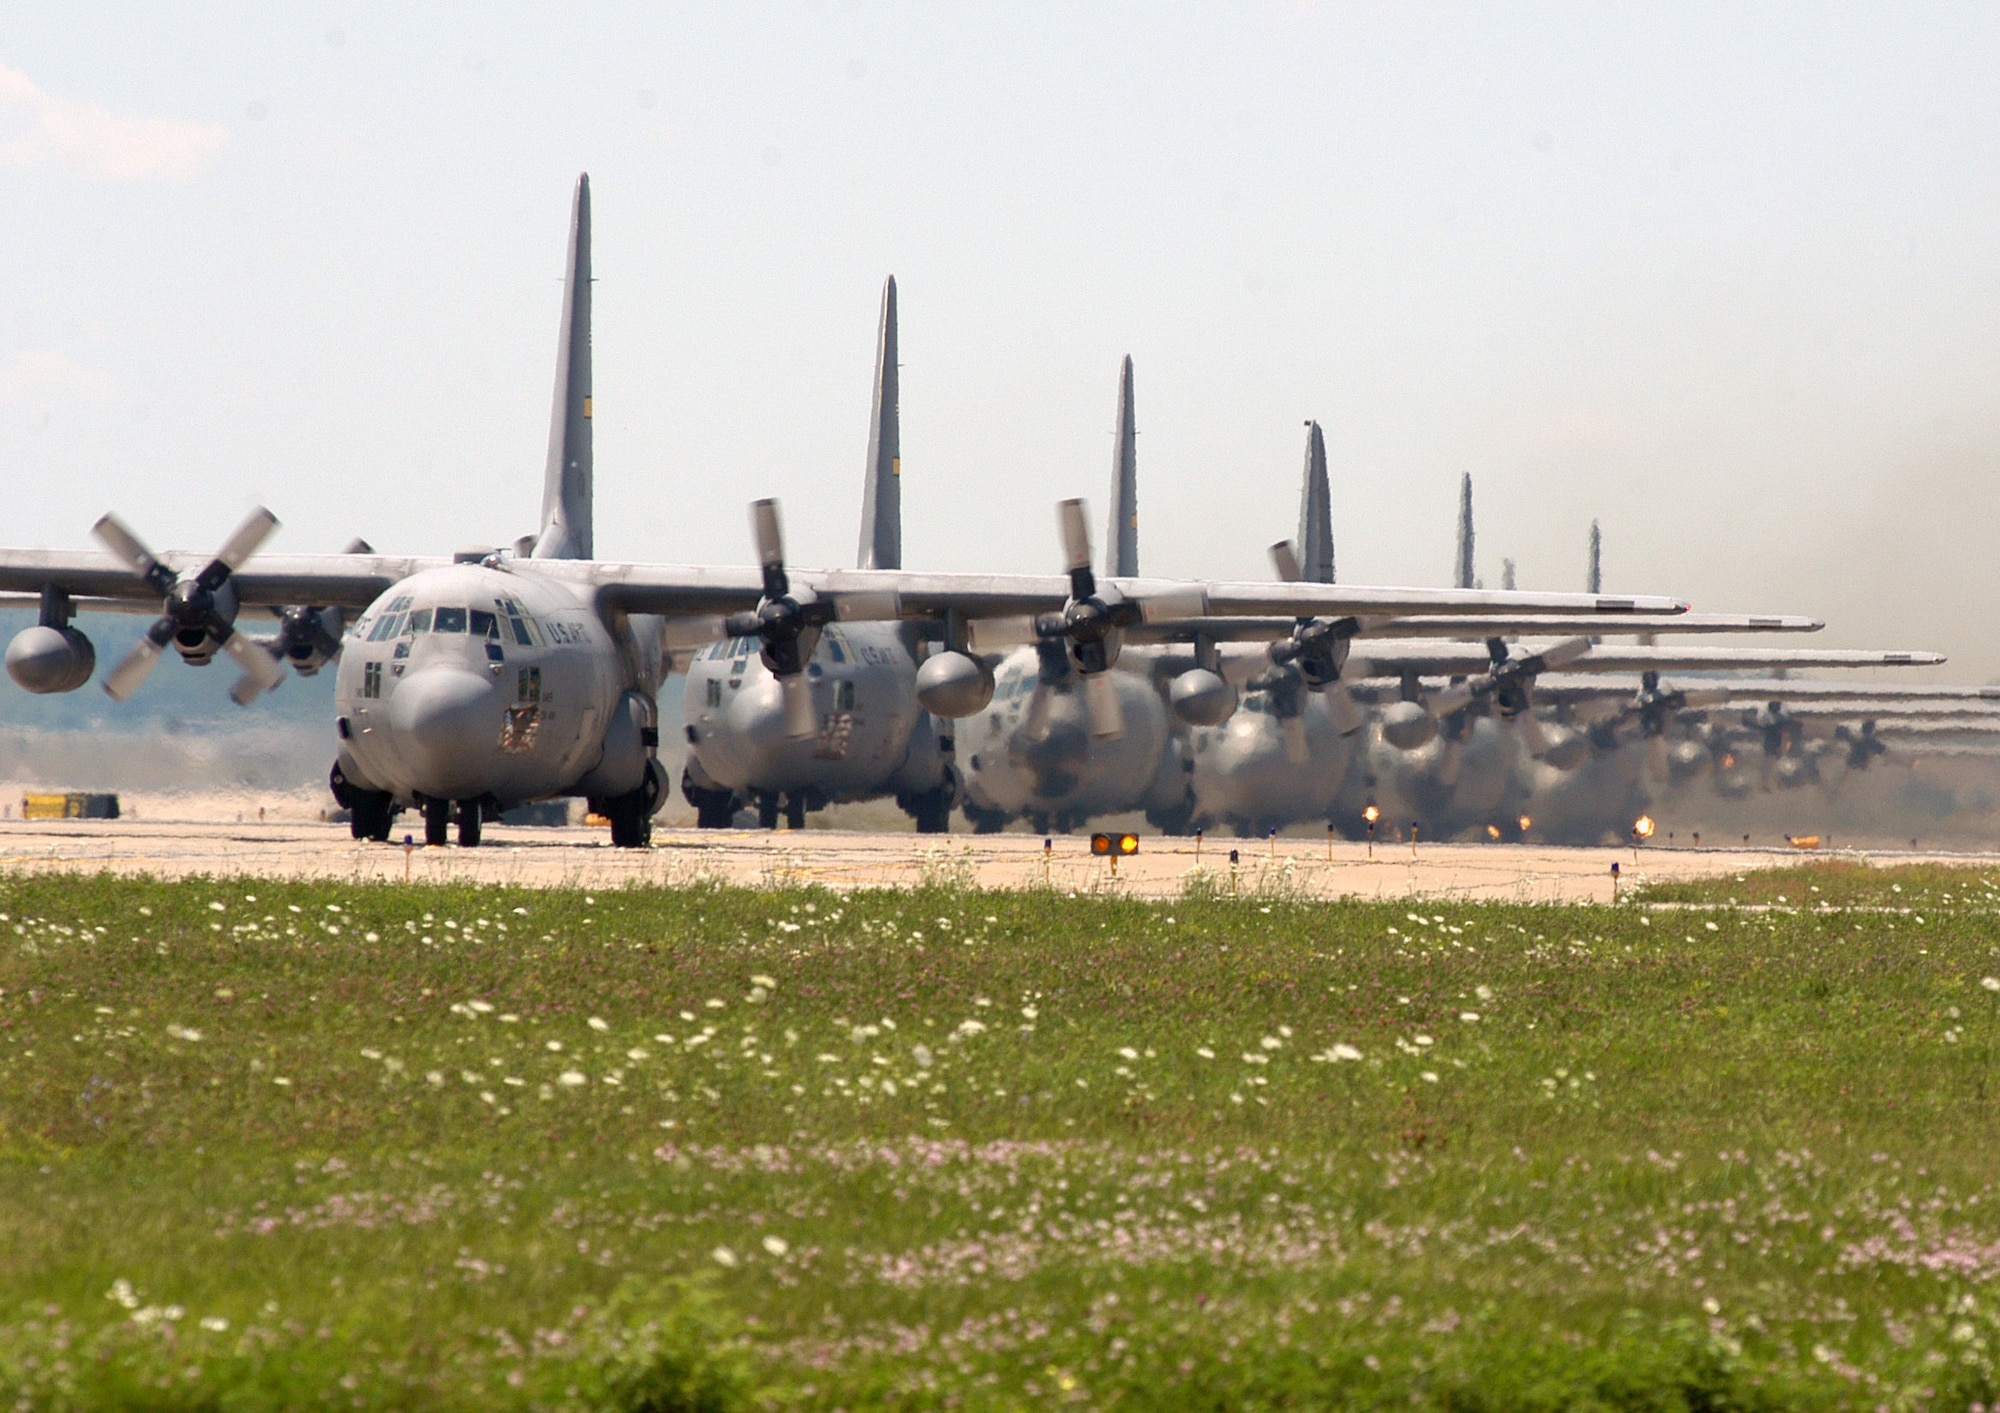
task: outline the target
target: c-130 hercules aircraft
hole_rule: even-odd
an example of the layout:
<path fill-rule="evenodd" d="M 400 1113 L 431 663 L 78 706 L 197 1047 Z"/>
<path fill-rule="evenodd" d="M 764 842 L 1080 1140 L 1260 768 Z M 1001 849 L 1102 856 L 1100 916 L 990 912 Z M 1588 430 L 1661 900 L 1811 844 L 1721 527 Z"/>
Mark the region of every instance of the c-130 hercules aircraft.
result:
<path fill-rule="evenodd" d="M 214 556 L 154 552 L 112 515 L 95 527 L 110 553 L 0 549 L 0 594 L 35 596 L 41 619 L 8 646 L 8 673 L 29 692 L 72 692 L 94 671 L 94 649 L 70 621 L 78 610 L 159 611 L 145 638 L 104 680 L 113 696 L 130 696 L 169 647 L 197 666 L 223 651 L 245 670 L 232 695 L 244 703 L 282 679 L 280 660 L 236 625 L 244 608 L 283 614 L 285 654 L 300 671 L 316 670 L 338 648 L 333 792 L 351 811 L 355 837 L 386 840 L 397 809 L 422 810 L 427 844 L 443 845 L 455 818 L 461 845 L 478 843 L 481 823 L 516 803 L 580 795 L 611 820 L 615 844 L 642 847 L 667 786 L 657 758 L 656 694 L 675 641 L 753 636 L 786 704 L 787 730 L 804 736 L 823 726 L 826 705 L 805 670 L 823 629 L 838 620 L 914 619 L 940 644 L 925 669 L 990 692 L 990 675 L 962 650 L 968 622 L 1021 619 L 1032 637 L 1063 647 L 1087 684 L 1112 668 L 1123 631 L 1156 617 L 1581 613 L 1607 616 L 1685 611 L 1678 599 L 1093 578 L 1077 502 L 1063 509 L 1068 575 L 911 574 L 899 571 L 787 571 L 775 501 L 752 506 L 759 567 L 709 567 L 594 560 L 590 345 L 589 185 L 581 177 L 574 198 L 542 521 L 538 534 L 474 560 L 371 554 L 255 556 L 278 522 L 257 509 Z M 328 626 L 360 611 L 336 642 Z M 964 710 L 984 705 L 978 690 L 967 690 Z"/>

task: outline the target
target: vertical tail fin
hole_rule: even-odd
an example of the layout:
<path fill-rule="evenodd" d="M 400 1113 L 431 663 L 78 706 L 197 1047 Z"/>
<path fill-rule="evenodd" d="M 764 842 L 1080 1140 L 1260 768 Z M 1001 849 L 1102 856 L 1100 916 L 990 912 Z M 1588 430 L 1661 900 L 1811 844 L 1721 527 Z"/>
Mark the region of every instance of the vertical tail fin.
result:
<path fill-rule="evenodd" d="M 892 275 L 884 283 L 878 339 L 878 353 L 867 458 L 858 562 L 861 569 L 902 569 L 900 509 L 900 439 L 897 312 L 895 279 Z"/>
<path fill-rule="evenodd" d="M 576 185 L 569 245 L 540 533 L 533 546 L 533 558 L 593 558 L 593 463 L 591 408 L 591 290 L 589 182 L 583 173 Z"/>
<path fill-rule="evenodd" d="M 1108 529 L 1106 539 L 1106 573 L 1112 576 L 1131 577 L 1139 575 L 1137 519 L 1136 448 L 1133 365 L 1129 354 L 1122 362 L 1119 388 Z"/>
<path fill-rule="evenodd" d="M 1474 564 L 1474 540 L 1471 478 L 1469 472 L 1462 476 L 1458 517 L 1454 588 L 1468 590 L 1475 587 Z"/>
<path fill-rule="evenodd" d="M 1321 428 L 1316 421 L 1309 421 L 1297 542 L 1303 581 L 1318 583 L 1333 583 L 1335 578 L 1335 560 L 1331 524 L 1330 489 L 1325 444 Z"/>
<path fill-rule="evenodd" d="M 1591 594 L 1602 593 L 1601 554 L 1602 542 L 1599 521 L 1592 520 L 1588 544 L 1586 591 Z"/>

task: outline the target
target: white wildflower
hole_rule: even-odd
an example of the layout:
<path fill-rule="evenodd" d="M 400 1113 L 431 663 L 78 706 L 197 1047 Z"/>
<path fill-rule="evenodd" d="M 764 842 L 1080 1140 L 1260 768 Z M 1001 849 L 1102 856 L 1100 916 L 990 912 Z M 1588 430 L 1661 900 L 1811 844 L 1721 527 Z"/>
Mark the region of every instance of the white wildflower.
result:
<path fill-rule="evenodd" d="M 1424 1071 L 1420 1073 L 1420 1078 L 1425 1082 L 1434 1084 L 1439 1081 L 1439 1077 L 1435 1072 L 1429 1071 Z"/>
<path fill-rule="evenodd" d="M 1459 1018 L 1462 1023 L 1477 1023 L 1481 1018 L 1478 1012 L 1470 1011 L 1460 1012 Z"/>
<path fill-rule="evenodd" d="M 761 974 L 751 976 L 750 981 L 754 987 L 761 987 L 768 991 L 775 990 L 778 984 L 774 978 Z"/>
<path fill-rule="evenodd" d="M 727 1246 L 719 1246 L 710 1251 L 711 1258 L 718 1264 L 726 1268 L 734 1268 L 738 1263 L 738 1259 L 735 1253 Z"/>
<path fill-rule="evenodd" d="M 201 1328 L 208 1331 L 218 1333 L 226 1331 L 229 1327 L 229 1322 L 225 1317 L 211 1315 L 203 1317 L 199 1323 Z"/>
<path fill-rule="evenodd" d="M 1132 1047 L 1122 1047 L 1118 1052 L 1121 1057 L 1127 1060 L 1135 1060 L 1139 1058 L 1137 1050 Z"/>
<path fill-rule="evenodd" d="M 1215 1059 L 1215 1052 L 1209 1047 L 1203 1046 L 1196 1049 L 1195 1053 L 1200 1057 L 1204 1059 L 1211 1060 Z"/>
<path fill-rule="evenodd" d="M 203 1039 L 203 1034 L 200 1030 L 175 1024 L 169 1024 L 166 1029 L 168 1034 L 171 1038 L 190 1043 L 198 1042 Z"/>
<path fill-rule="evenodd" d="M 929 1069 L 933 1062 L 933 1053 L 927 1046 L 920 1043 L 913 1047 L 912 1056 L 915 1063 L 921 1069 Z"/>
<path fill-rule="evenodd" d="M 587 1083 L 586 1075 L 572 1069 L 561 1073 L 558 1077 L 558 1082 L 565 1087 L 573 1088 L 582 1086 Z"/>
<path fill-rule="evenodd" d="M 786 1255 L 789 1249 L 789 1244 L 784 1238 L 774 1235 L 764 1237 L 761 1244 L 768 1253 L 775 1257 L 782 1257 Z"/>
<path fill-rule="evenodd" d="M 1988 976 L 1981 979 L 1980 985 L 1985 989 L 1991 992 L 2000 992 L 2000 977 Z"/>
<path fill-rule="evenodd" d="M 1328 1052 L 1336 1061 L 1360 1061 L 1363 1057 L 1362 1052 L 1355 1046 L 1345 1043 L 1335 1043 Z"/>
<path fill-rule="evenodd" d="M 593 1016 L 588 1018 L 587 1024 L 592 1030 L 600 1032 L 608 1032 L 611 1026 L 600 1017 Z"/>

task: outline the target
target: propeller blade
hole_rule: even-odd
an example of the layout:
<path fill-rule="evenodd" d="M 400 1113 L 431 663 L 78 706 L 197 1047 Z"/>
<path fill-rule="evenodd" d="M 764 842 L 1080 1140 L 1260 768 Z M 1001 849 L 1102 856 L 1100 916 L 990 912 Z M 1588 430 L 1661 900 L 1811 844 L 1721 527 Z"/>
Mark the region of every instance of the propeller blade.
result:
<path fill-rule="evenodd" d="M 1516 719 L 1517 729 L 1524 747 L 1532 758 L 1539 759 L 1548 753 L 1551 743 L 1541 719 L 1531 710 L 1520 712 Z"/>
<path fill-rule="evenodd" d="M 1433 716 L 1442 719 L 1462 711 L 1473 702 L 1475 694 L 1471 683 L 1458 683 L 1428 697 L 1427 704 Z"/>
<path fill-rule="evenodd" d="M 1543 666 L 1541 670 L 1557 670 L 1584 657 L 1591 651 L 1592 643 L 1589 637 L 1577 637 L 1557 643 L 1535 655 Z"/>
<path fill-rule="evenodd" d="M 754 501 L 751 506 L 752 531 L 760 565 L 766 567 L 781 566 L 784 561 L 784 550 L 777 500 L 767 498 Z"/>
<path fill-rule="evenodd" d="M 1646 769 L 1650 778 L 1657 782 L 1665 782 L 1670 775 L 1668 745 L 1664 735 L 1647 737 L 1646 748 Z"/>
<path fill-rule="evenodd" d="M 841 594 L 833 598 L 835 617 L 841 621 L 893 621 L 901 615 L 900 596 L 892 591 Z"/>
<path fill-rule="evenodd" d="M 152 581 L 158 574 L 165 573 L 171 583 L 171 571 L 166 569 L 136 535 L 114 514 L 106 513 L 93 526 L 93 534 L 122 562 L 142 578 Z"/>
<path fill-rule="evenodd" d="M 1285 540 L 1271 545 L 1269 552 L 1275 570 L 1280 581 L 1287 583 L 1302 582 L 1303 572 L 1293 541 Z"/>
<path fill-rule="evenodd" d="M 269 510 L 261 506 L 254 509 L 235 530 L 214 557 L 233 572 L 252 556 L 278 527 L 279 522 Z"/>
<path fill-rule="evenodd" d="M 1109 671 L 1083 674 L 1087 706 L 1091 724 L 1091 735 L 1101 739 L 1117 739 L 1124 735 L 1125 725 L 1122 707 L 1115 682 Z"/>
<path fill-rule="evenodd" d="M 1045 739 L 1049 731 L 1049 720 L 1053 694 L 1050 686 L 1046 681 L 1038 680 L 1032 690 L 1024 712 L 1021 730 L 1025 738 L 1032 742 Z"/>
<path fill-rule="evenodd" d="M 1362 728 L 1366 721 L 1365 714 L 1343 682 L 1336 681 L 1324 687 L 1323 692 L 1329 714 L 1337 734 L 1344 736 L 1351 735 Z"/>
<path fill-rule="evenodd" d="M 786 732 L 791 739 L 806 739 L 819 733 L 819 722 L 812 696 L 810 684 L 802 671 L 778 678 L 784 700 Z"/>
<path fill-rule="evenodd" d="M 994 652 L 1029 645 L 1040 641 L 1033 618 L 1011 618 L 984 618 L 970 620 L 967 625 L 968 644 L 977 652 Z"/>
<path fill-rule="evenodd" d="M 170 620 L 162 619 L 155 624 L 146 636 L 141 638 L 127 654 L 103 680 L 104 691 L 115 700 L 122 702 L 131 698 L 161 657 L 165 642 L 171 638 L 173 626 Z"/>
<path fill-rule="evenodd" d="M 1059 501 L 1057 511 L 1065 560 L 1064 569 L 1071 573 L 1090 568 L 1092 553 L 1085 505 L 1082 500 L 1073 498 Z"/>
<path fill-rule="evenodd" d="M 670 617 L 661 620 L 660 639 L 663 650 L 675 653 L 696 650 L 728 636 L 725 617 L 718 615 Z"/>
<path fill-rule="evenodd" d="M 1148 623 L 1191 619 L 1206 616 L 1207 600 L 1204 588 L 1194 587 L 1149 595 L 1136 600 L 1143 620 Z"/>
<path fill-rule="evenodd" d="M 229 690 L 230 699 L 241 707 L 249 707 L 264 690 L 256 677 L 249 673 L 242 673 Z"/>
<path fill-rule="evenodd" d="M 1290 763 L 1297 765 L 1308 764 L 1310 757 L 1306 726 L 1302 715 L 1292 715 L 1281 719 L 1280 727 L 1285 756 Z"/>
<path fill-rule="evenodd" d="M 249 635 L 231 630 L 219 645 L 243 670 L 244 678 L 255 681 L 259 690 L 266 691 L 273 689 L 283 680 L 283 666 L 267 648 Z"/>

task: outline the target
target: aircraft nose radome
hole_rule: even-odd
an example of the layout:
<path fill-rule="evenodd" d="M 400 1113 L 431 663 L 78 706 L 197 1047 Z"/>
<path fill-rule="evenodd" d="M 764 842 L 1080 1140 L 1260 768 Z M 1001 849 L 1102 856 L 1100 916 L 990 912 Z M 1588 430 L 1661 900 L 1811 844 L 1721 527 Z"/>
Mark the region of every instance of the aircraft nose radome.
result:
<path fill-rule="evenodd" d="M 390 721 L 421 792 L 440 798 L 470 798 L 483 792 L 498 739 L 497 691 L 489 681 L 466 671 L 431 669 L 412 674 L 398 685 L 390 703 Z"/>

